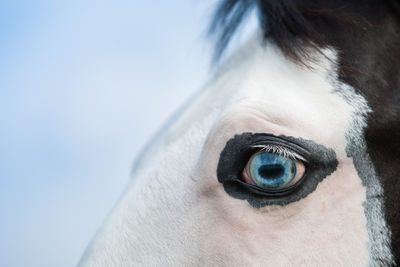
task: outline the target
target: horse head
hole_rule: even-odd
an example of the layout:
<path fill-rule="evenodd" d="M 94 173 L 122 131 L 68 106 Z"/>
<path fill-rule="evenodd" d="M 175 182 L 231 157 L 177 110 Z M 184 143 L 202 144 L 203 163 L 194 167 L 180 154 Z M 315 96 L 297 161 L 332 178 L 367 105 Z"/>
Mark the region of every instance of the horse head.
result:
<path fill-rule="evenodd" d="M 374 1 L 324 1 L 222 0 L 210 28 L 219 38 L 216 51 L 220 55 L 245 16 L 253 7 L 257 10 L 260 23 L 259 30 L 221 66 L 211 81 L 151 141 L 134 168 L 132 182 L 82 259 L 81 266 L 355 266 L 393 266 L 400 255 L 400 183 L 398 179 L 400 151 L 400 37 L 399 2 L 394 0 Z"/>

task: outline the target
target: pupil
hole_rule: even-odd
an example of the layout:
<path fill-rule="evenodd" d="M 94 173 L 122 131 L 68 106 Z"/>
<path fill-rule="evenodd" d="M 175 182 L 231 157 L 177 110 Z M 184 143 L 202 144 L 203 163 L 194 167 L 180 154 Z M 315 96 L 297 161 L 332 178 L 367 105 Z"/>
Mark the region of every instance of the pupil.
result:
<path fill-rule="evenodd" d="M 273 165 L 265 165 L 261 166 L 258 170 L 259 175 L 264 178 L 269 179 L 279 178 L 280 177 L 284 175 L 285 170 L 283 166 L 279 164 L 275 164 Z"/>

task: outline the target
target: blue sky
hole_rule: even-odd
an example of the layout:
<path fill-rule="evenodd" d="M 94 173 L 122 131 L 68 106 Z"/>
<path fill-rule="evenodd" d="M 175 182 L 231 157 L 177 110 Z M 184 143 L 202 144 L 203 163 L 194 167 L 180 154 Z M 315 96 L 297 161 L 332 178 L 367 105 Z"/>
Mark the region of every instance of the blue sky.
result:
<path fill-rule="evenodd" d="M 0 219 L 0 266 L 59 266 L 75 266 L 87 244 L 109 212 L 127 184 L 132 163 L 147 140 L 160 126 L 186 99 L 203 85 L 209 76 L 210 45 L 205 39 L 206 26 L 214 6 L 215 0 L 155 1 L 122 0 L 108 1 L 70 0 L 50 1 L 2 0 L 0 4 Z"/>

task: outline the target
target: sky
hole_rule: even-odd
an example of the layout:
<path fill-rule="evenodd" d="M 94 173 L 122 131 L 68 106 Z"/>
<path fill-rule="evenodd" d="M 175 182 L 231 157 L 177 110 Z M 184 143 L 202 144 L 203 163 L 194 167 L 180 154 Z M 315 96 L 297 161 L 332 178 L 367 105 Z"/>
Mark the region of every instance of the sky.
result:
<path fill-rule="evenodd" d="M 139 158 L 141 150 L 166 119 L 210 78 L 211 45 L 206 36 L 207 25 L 215 5 L 216 0 L 159 0 L 155 1 L 121 0 L 108 1 L 98 0 L 61 0 L 55 1 L 1 0 L 0 5 L 0 247 L 0 266 L 60 267 L 76 265 L 88 243 L 109 213 L 130 179 L 130 171 L 135 158 Z"/>

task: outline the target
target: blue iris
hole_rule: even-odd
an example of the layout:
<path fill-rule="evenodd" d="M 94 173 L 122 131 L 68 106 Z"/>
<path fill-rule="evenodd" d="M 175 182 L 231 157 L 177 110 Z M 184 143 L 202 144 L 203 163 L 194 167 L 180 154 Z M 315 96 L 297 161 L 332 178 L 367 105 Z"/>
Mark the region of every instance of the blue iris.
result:
<path fill-rule="evenodd" d="M 253 156 L 250 162 L 248 167 L 248 171 L 251 177 L 255 184 L 265 189 L 274 190 L 282 189 L 292 181 L 296 176 L 297 169 L 295 161 L 289 158 L 280 155 L 275 153 L 265 152 L 259 152 Z"/>

